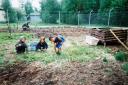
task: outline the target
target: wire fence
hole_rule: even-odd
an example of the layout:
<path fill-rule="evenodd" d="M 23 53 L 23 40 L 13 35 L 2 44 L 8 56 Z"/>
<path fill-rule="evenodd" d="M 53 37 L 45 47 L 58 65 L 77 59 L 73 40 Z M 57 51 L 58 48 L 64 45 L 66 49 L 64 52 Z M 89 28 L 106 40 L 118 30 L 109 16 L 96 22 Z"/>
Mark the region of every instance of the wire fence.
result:
<path fill-rule="evenodd" d="M 128 12 L 121 12 L 123 11 L 115 12 L 110 12 L 112 11 L 104 12 L 97 12 L 99 13 L 91 11 L 88 13 L 76 12 L 78 13 L 70 12 L 63 12 L 59 11 L 61 12 L 43 12 L 42 15 L 39 13 L 33 13 L 30 15 L 30 19 L 29 20 L 31 24 L 32 27 L 49 26 L 54 26 L 67 25 L 84 26 L 91 26 L 89 27 L 96 26 L 117 26 L 115 27 L 120 26 L 128 26 Z M 17 26 L 17 28 L 21 28 L 21 27 L 24 23 L 28 22 L 27 18 L 24 14 L 24 17 L 21 19 L 16 21 L 18 22 L 14 23 L 10 23 L 11 25 L 12 26 L 16 28 Z M 2 23 L 2 22 L 0 23 L 1 25 Z M 6 22 L 5 25 L 6 27 Z M 5 21 L 7 21 L 6 19 Z"/>

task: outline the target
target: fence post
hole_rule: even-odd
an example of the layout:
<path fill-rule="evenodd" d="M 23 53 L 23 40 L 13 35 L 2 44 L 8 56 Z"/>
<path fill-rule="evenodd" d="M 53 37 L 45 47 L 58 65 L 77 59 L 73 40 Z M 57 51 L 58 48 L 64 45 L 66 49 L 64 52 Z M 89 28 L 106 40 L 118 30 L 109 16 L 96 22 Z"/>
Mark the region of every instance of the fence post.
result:
<path fill-rule="evenodd" d="M 17 30 L 19 26 L 18 23 L 19 25 L 18 13 L 17 14 Z"/>
<path fill-rule="evenodd" d="M 80 10 L 78 13 L 78 27 L 80 24 Z"/>
<path fill-rule="evenodd" d="M 8 8 L 7 10 L 7 16 L 6 14 L 7 18 L 7 22 L 8 30 L 11 38 L 11 30 L 9 20 L 10 22 L 9 17 Z"/>
<path fill-rule="evenodd" d="M 60 20 L 61 16 L 60 11 L 59 12 L 59 26 L 61 22 L 61 18 Z"/>
<path fill-rule="evenodd" d="M 7 25 L 9 29 L 9 20 L 8 9 L 7 12 L 7 16 L 6 14 L 7 18 Z"/>
<path fill-rule="evenodd" d="M 91 10 L 89 16 L 89 27 L 91 23 L 91 17 L 93 10 Z"/>
<path fill-rule="evenodd" d="M 110 21 L 111 13 L 113 9 L 112 7 L 109 11 L 108 22 L 108 27 L 110 25 Z"/>

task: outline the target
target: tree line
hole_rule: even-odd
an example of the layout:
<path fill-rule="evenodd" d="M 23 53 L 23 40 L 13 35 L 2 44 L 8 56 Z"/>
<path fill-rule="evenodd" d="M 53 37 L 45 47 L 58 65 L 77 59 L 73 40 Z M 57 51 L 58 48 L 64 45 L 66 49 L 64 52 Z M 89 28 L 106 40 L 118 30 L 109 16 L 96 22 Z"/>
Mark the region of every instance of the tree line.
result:
<path fill-rule="evenodd" d="M 12 7 L 11 0 L 2 0 L 2 7 L 5 13 L 5 16 L 6 20 L 10 22 L 11 23 L 16 23 L 18 21 L 22 20 L 24 17 L 25 15 L 27 17 L 28 16 L 33 12 L 34 12 L 33 8 L 31 3 L 29 2 L 26 3 L 23 8 L 21 8 L 17 9 Z M 22 10 L 23 9 L 25 10 Z"/>
<path fill-rule="evenodd" d="M 94 16 L 95 14 L 95 19 L 97 23 L 97 24 L 102 22 L 106 22 L 106 19 L 103 17 L 108 17 L 108 12 L 109 14 L 110 9 L 112 9 L 111 18 L 112 19 L 111 23 L 115 25 L 124 26 L 128 26 L 128 15 L 127 17 L 128 11 L 128 0 L 59 0 L 61 1 L 55 0 L 41 0 L 40 5 L 41 3 L 41 9 L 39 11 L 40 15 L 40 19 L 41 17 L 43 23 L 58 23 L 59 13 L 61 14 L 61 23 L 70 24 L 77 24 L 78 18 L 78 13 L 83 14 L 89 14 L 92 9 L 93 11 Z M 12 16 L 13 14 L 13 17 L 10 17 L 10 22 L 16 22 L 16 20 L 15 16 L 19 17 L 18 18 L 18 19 L 22 19 L 21 17 L 22 13 L 19 13 L 22 11 L 14 10 L 9 3 L 10 0 L 3 0 L 3 1 L 2 5 L 5 11 L 6 14 L 7 12 L 7 8 L 9 11 L 9 16 Z M 25 11 L 26 15 L 30 15 L 33 11 L 34 13 L 31 3 L 28 2 L 24 7 L 25 7 Z M 84 18 L 83 16 L 82 19 Z"/>
<path fill-rule="evenodd" d="M 47 1 L 42 0 L 41 5 L 41 15 L 42 21 L 44 21 L 46 23 L 57 23 L 57 21 L 58 17 L 56 15 L 56 17 L 52 14 L 57 14 L 59 10 L 62 13 L 61 18 L 61 22 L 63 23 L 74 24 L 78 24 L 78 17 L 77 19 L 78 13 L 85 14 L 89 14 L 92 9 L 93 11 L 94 16 L 95 14 L 94 18 L 96 19 L 94 19 L 97 24 L 100 24 L 102 22 L 106 23 L 106 19 L 108 18 L 108 14 L 111 8 L 112 10 L 113 8 L 111 15 L 111 19 L 112 19 L 111 23 L 115 25 L 124 26 L 128 26 L 128 15 L 127 17 L 128 11 L 128 0 L 62 0 L 59 4 L 57 0 L 45 0 Z M 79 21 L 81 21 L 84 17 L 81 17 L 83 18 Z M 89 18 L 84 18 L 87 19 Z"/>

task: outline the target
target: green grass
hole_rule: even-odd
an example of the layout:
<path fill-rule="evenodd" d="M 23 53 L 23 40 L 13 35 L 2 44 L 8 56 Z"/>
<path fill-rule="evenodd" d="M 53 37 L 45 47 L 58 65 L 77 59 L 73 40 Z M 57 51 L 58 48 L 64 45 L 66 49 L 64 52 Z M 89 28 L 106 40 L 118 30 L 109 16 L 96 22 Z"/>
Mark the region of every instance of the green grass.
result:
<path fill-rule="evenodd" d="M 39 28 L 43 28 L 41 29 L 48 27 L 52 27 L 61 26 L 59 27 L 68 26 L 78 26 L 78 25 L 74 25 L 62 24 L 61 25 L 57 24 L 53 24 L 39 23 L 31 23 L 30 26 L 30 28 L 34 29 L 37 28 L 35 29 Z M 18 28 L 19 30 L 25 22 L 21 22 L 23 23 L 20 23 L 17 25 L 17 23 L 10 23 L 10 28 L 13 29 L 17 29 L 18 26 Z M 4 24 L 0 23 L 0 29 L 7 29 L 8 27 L 6 23 L 2 23 Z M 85 25 L 80 25 L 81 26 L 87 26 Z"/>
<path fill-rule="evenodd" d="M 0 56 L 0 65 L 4 64 L 4 57 L 2 56 Z"/>
<path fill-rule="evenodd" d="M 16 55 L 14 46 L 10 49 L 14 52 L 15 57 L 15 61 L 14 59 L 7 61 L 10 63 L 14 63 L 12 62 L 19 61 L 30 62 L 39 61 L 45 64 L 51 63 L 54 62 L 61 62 L 65 61 L 70 62 L 70 61 L 85 62 L 94 60 L 100 57 L 100 58 L 109 57 L 108 48 L 104 48 L 103 46 L 85 46 L 78 44 L 74 44 L 76 43 L 72 41 L 72 46 L 67 48 L 64 48 L 62 53 L 60 54 L 62 55 L 57 55 L 53 50 L 53 45 L 47 40 L 49 39 L 45 40 L 48 42 L 49 46 L 49 48 L 47 52 L 30 52 L 25 54 L 17 55 Z M 8 44 L 6 45 L 15 45 L 15 44 L 17 41 L 19 37 L 23 35 L 27 37 L 28 41 L 31 40 L 31 35 L 33 34 L 25 33 L 13 33 L 11 39 L 7 36 L 10 36 L 6 33 L 0 33 L 0 42 L 1 46 Z M 3 64 L 5 59 L 5 57 L 3 56 L 7 55 L 7 50 L 3 47 L 1 48 L 0 48 L 2 51 L 0 53 L 0 64 Z"/>
<path fill-rule="evenodd" d="M 46 52 L 33 52 L 21 55 L 17 55 L 17 57 L 16 57 L 18 61 L 22 61 L 29 62 L 38 61 L 42 62 L 46 64 L 54 62 L 61 62 L 65 61 L 70 62 L 70 61 L 85 62 L 94 60 L 99 57 L 104 57 L 104 53 L 108 54 L 107 53 L 105 50 L 104 52 L 102 47 L 98 48 L 100 47 L 83 46 L 85 47 L 81 46 L 73 46 L 73 47 L 62 50 L 64 51 L 60 54 L 62 55 L 57 55 L 53 52 L 54 53 Z M 98 52 L 94 50 L 98 50 L 100 52 Z M 108 57 L 109 57 L 109 55 L 105 56 Z"/>
<path fill-rule="evenodd" d="M 78 25 L 74 25 L 73 24 L 71 25 L 71 24 L 63 24 L 62 22 L 60 25 L 56 23 L 56 24 L 52 24 L 53 23 L 31 22 L 31 24 L 30 24 L 30 28 L 36 28 L 37 29 L 37 28 L 42 28 L 42 29 L 47 27 L 56 27 L 56 26 L 59 26 L 59 27 L 64 27 L 64 26 L 78 26 Z M 91 24 L 91 26 L 89 26 L 89 24 L 86 23 L 86 24 L 80 24 L 79 26 L 85 27 L 86 29 L 91 29 L 91 28 L 108 28 L 108 26 L 107 25 L 103 25 L 103 24 Z M 24 23 L 26 23 L 26 21 L 21 21 L 21 22 L 18 22 L 18 24 L 17 23 L 10 23 L 10 27 L 11 27 L 11 29 L 17 29 L 17 26 L 18 26 L 18 29 L 20 29 Z M 3 29 L 4 28 L 4 29 L 7 29 L 8 28 L 7 23 L 0 23 L 0 29 Z M 118 27 L 113 25 L 109 26 L 109 27 Z M 123 27 L 127 29 L 127 27 Z M 114 29 L 114 28 L 113 29 Z M 115 28 L 116 29 L 116 28 Z"/>
<path fill-rule="evenodd" d="M 116 60 L 119 61 L 123 61 L 121 62 L 126 61 L 127 61 L 127 54 L 125 52 L 121 51 L 116 53 L 115 52 L 115 56 L 114 54 Z"/>
<path fill-rule="evenodd" d="M 6 61 L 6 57 L 5 57 L 7 54 L 8 49 L 11 50 L 13 51 L 11 52 L 15 52 L 15 47 L 14 49 L 15 45 L 20 37 L 20 36 L 24 36 L 28 38 L 29 39 L 30 38 L 31 40 L 31 35 L 33 34 L 21 33 L 12 33 L 11 38 L 9 33 L 0 33 L 0 65 L 4 65 L 5 61 Z M 12 59 L 13 60 L 9 60 L 8 63 L 13 63 L 14 60 Z M 9 48 L 11 46 L 14 48 Z M 7 58 L 7 60 L 8 60 L 8 59 Z"/>
<path fill-rule="evenodd" d="M 124 63 L 122 66 L 122 68 L 126 73 L 128 76 L 128 63 Z"/>
<path fill-rule="evenodd" d="M 36 23 L 31 22 L 30 27 L 33 28 L 38 28 L 49 27 L 62 26 L 62 27 L 65 26 L 77 26 L 79 25 L 64 24 L 59 24 L 61 25 L 57 24 L 45 23 L 40 22 Z M 100 27 L 98 28 L 108 27 L 104 25 L 93 24 L 90 26 L 87 24 L 80 24 L 79 26 L 84 26 L 87 28 L 93 28 L 98 27 L 96 28 Z M 19 22 L 18 24 L 16 23 L 10 23 L 11 30 L 12 29 L 17 29 L 17 25 L 19 29 L 20 29 L 25 22 Z M 5 23 L 0 23 L 0 29 L 3 28 L 8 28 L 7 24 Z"/>
<path fill-rule="evenodd" d="M 20 37 L 20 36 L 24 36 L 29 39 L 32 38 L 32 34 L 28 33 L 29 34 L 25 33 L 12 33 L 11 37 L 9 33 L 0 33 L 0 44 L 4 44 L 5 43 L 17 41 Z"/>

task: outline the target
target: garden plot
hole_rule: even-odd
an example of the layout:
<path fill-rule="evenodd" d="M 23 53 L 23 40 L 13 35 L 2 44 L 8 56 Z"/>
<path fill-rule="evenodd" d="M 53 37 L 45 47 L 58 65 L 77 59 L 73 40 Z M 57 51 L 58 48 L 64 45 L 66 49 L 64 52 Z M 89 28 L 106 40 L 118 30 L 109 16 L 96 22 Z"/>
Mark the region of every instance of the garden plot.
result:
<path fill-rule="evenodd" d="M 4 56 L 7 57 L 7 58 L 12 56 L 14 58 L 18 58 L 15 60 L 19 59 L 18 60 L 22 59 L 20 60 L 31 61 L 41 61 L 47 63 L 56 61 L 58 58 L 58 61 L 62 59 L 62 60 L 75 61 L 87 61 L 92 60 L 98 57 L 102 57 L 103 58 L 105 53 L 108 57 L 109 56 L 107 52 L 110 49 L 104 48 L 101 46 L 90 46 L 86 45 L 86 42 L 85 44 L 83 36 L 80 36 L 76 37 L 70 36 L 66 37 L 66 41 L 63 46 L 63 51 L 61 55 L 59 56 L 56 55 L 53 49 L 53 45 L 47 38 L 46 40 L 48 43 L 49 47 L 47 51 L 48 52 L 31 52 L 31 51 L 28 53 L 24 55 L 16 55 L 15 51 L 15 47 L 14 47 L 16 42 L 17 42 L 19 36 L 24 35 L 26 36 L 28 40 L 26 41 L 29 42 L 35 40 L 35 37 L 34 40 L 31 36 L 34 34 L 24 33 L 16 33 L 12 34 L 12 39 L 6 39 L 5 37 L 5 40 L 3 39 L 4 40 L 2 45 L 3 47 L 1 48 L 6 50 L 3 50 Z M 100 56 L 98 55 L 103 54 L 103 55 Z"/>
<path fill-rule="evenodd" d="M 82 63 L 78 62 L 56 62 L 47 64 L 43 64 L 40 62 L 33 62 L 28 64 L 24 63 L 18 63 L 12 66 L 8 67 L 7 66 L 8 70 L 1 70 L 0 73 L 0 84 L 3 85 L 23 85 L 21 84 L 28 85 L 118 85 L 126 85 L 128 84 L 127 80 L 128 78 L 123 72 L 121 69 L 120 64 L 114 61 L 110 61 L 109 63 L 103 63 L 103 61 L 99 59 L 90 62 L 86 62 Z"/>
<path fill-rule="evenodd" d="M 111 49 L 107 48 L 102 47 L 104 46 L 89 46 L 85 43 L 84 42 L 84 36 L 79 36 L 75 37 L 73 36 L 66 36 L 66 41 L 63 47 L 63 51 L 62 51 L 61 55 L 56 55 L 54 51 L 53 50 L 53 45 L 46 39 L 47 43 L 48 41 L 49 49 L 45 52 L 31 52 L 24 54 L 20 55 L 16 55 L 14 46 L 18 39 L 21 35 L 25 35 L 28 39 L 27 42 L 35 40 L 36 39 L 32 37 L 33 33 L 13 33 L 11 39 L 7 37 L 8 36 L 3 33 L 0 34 L 1 39 L 0 58 L 1 65 L 0 76 L 0 85 L 22 85 L 24 82 L 24 85 L 94 85 L 112 85 L 117 84 L 117 83 L 121 85 L 122 83 L 126 85 L 128 84 L 127 79 L 127 77 L 123 72 L 120 67 L 120 64 L 115 61 L 111 53 Z M 103 62 L 104 57 L 105 59 L 106 57 L 107 61 L 108 62 Z"/>

